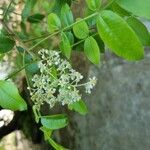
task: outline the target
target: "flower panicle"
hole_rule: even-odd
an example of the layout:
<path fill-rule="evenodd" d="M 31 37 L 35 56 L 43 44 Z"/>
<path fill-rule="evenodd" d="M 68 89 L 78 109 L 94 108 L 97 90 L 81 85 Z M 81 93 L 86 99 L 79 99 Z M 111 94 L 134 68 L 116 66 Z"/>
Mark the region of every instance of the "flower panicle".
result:
<path fill-rule="evenodd" d="M 83 84 L 79 84 L 79 82 L 83 79 L 83 75 L 82 75 L 78 72 L 72 68 L 71 64 L 66 60 L 60 57 L 60 52 L 52 50 L 41 49 L 38 53 L 40 55 L 41 59 L 38 65 L 40 71 L 39 73 L 34 75 L 32 79 L 33 85 L 30 89 L 29 87 L 31 98 L 34 103 L 37 107 L 38 108 L 46 102 L 50 105 L 51 109 L 58 102 L 59 102 L 63 105 L 67 104 L 68 105 L 80 100 L 82 95 L 80 93 L 78 89 L 78 86 L 84 86 L 85 88 L 85 92 L 90 94 L 92 89 L 95 85 L 97 80 L 95 77 L 91 78 L 89 78 L 89 82 Z"/>

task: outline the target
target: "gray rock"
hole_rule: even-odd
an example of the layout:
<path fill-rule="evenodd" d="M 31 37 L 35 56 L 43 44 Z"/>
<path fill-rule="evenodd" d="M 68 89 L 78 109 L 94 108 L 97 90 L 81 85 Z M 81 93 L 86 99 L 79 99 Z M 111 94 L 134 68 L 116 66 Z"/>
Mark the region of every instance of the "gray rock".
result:
<path fill-rule="evenodd" d="M 76 114 L 73 119 L 76 120 L 78 131 L 75 136 L 75 140 L 76 146 L 75 150 L 150 150 L 150 53 L 148 49 L 144 60 L 137 62 L 128 62 L 110 54 L 104 55 L 102 63 L 100 67 L 91 66 L 90 70 L 89 75 L 96 75 L 98 78 L 98 82 L 92 94 L 92 95 L 85 97 L 88 106 L 89 112 L 85 117 L 80 116 Z"/>

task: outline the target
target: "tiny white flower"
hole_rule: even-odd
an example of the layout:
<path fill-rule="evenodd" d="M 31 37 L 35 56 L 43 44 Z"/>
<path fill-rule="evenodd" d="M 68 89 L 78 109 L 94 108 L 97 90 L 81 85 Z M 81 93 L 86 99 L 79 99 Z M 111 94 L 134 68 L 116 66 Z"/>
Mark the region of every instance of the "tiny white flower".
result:
<path fill-rule="evenodd" d="M 83 75 L 82 75 L 78 72 L 72 68 L 71 64 L 66 60 L 62 59 L 60 56 L 60 52 L 54 51 L 50 51 L 43 49 L 38 52 L 42 60 L 39 62 L 38 66 L 40 70 L 39 74 L 35 74 L 32 79 L 33 85 L 32 89 L 29 87 L 31 98 L 34 103 L 39 110 L 42 104 L 44 104 L 44 102 L 48 103 L 51 108 L 58 102 L 62 104 L 62 105 L 71 104 L 81 99 L 81 95 L 77 87 L 80 86 L 79 82 L 83 79 Z M 86 90 L 87 93 L 91 93 L 91 91 L 95 85 L 96 83 L 96 78 L 94 77 L 89 79 L 89 82 L 82 84 L 81 85 L 85 86 Z"/>
<path fill-rule="evenodd" d="M 90 94 L 91 92 L 91 91 L 96 84 L 97 80 L 96 77 L 92 77 L 94 78 L 89 78 L 89 82 L 85 84 L 85 92 Z"/>

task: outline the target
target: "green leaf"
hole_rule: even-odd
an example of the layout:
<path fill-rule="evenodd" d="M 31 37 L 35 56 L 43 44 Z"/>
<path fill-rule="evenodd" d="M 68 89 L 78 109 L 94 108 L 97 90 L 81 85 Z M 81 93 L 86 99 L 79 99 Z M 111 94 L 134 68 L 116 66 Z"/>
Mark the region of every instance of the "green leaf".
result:
<path fill-rule="evenodd" d="M 30 86 L 32 86 L 32 79 L 33 75 L 39 72 L 39 69 L 38 64 L 36 61 L 35 63 L 31 55 L 27 54 L 25 56 L 25 65 L 29 64 L 25 69 L 26 74 L 29 81 Z"/>
<path fill-rule="evenodd" d="M 94 40 L 95 39 L 97 43 L 101 53 L 104 53 L 105 51 L 105 47 L 104 43 L 100 37 L 98 33 L 97 35 L 94 36 Z"/>
<path fill-rule="evenodd" d="M 25 20 L 30 14 L 35 4 L 36 4 L 37 0 L 26 0 L 25 3 L 25 5 L 22 12 L 22 19 Z"/>
<path fill-rule="evenodd" d="M 45 116 L 41 116 L 41 122 L 43 126 L 49 129 L 53 129 L 51 130 L 63 128 L 66 126 L 67 126 L 68 122 L 68 119 L 66 115 L 64 114 L 56 114 L 58 115 Z"/>
<path fill-rule="evenodd" d="M 19 52 L 17 53 L 15 54 L 17 54 L 15 60 L 14 59 L 15 66 L 19 69 L 21 69 L 23 65 L 23 60 L 22 62 L 23 58 L 23 55 Z"/>
<path fill-rule="evenodd" d="M 37 13 L 37 14 L 32 15 L 27 18 L 27 21 L 31 23 L 38 23 L 44 19 L 45 15 Z"/>
<path fill-rule="evenodd" d="M 150 46 L 150 35 L 146 27 L 141 21 L 134 17 L 130 17 L 128 18 L 127 18 L 126 22 L 127 20 L 127 22 L 130 26 L 135 32 L 144 46 Z"/>
<path fill-rule="evenodd" d="M 26 35 L 27 33 L 27 28 L 25 22 L 21 21 L 20 23 L 21 31 L 24 32 L 22 33 Z"/>
<path fill-rule="evenodd" d="M 119 16 L 111 11 L 105 10 L 101 12 L 97 19 L 97 27 L 99 34 L 104 42 L 115 54 L 128 60 L 139 60 L 143 58 L 144 56 L 144 50 L 142 45 L 140 41 L 135 33 L 129 25 Z"/>
<path fill-rule="evenodd" d="M 131 16 L 131 13 L 122 8 L 122 7 L 115 2 L 113 2 L 110 6 L 112 10 L 118 14 L 123 17 L 126 16 Z"/>
<path fill-rule="evenodd" d="M 95 64 L 99 64 L 100 60 L 100 51 L 97 43 L 95 39 L 91 36 L 89 37 L 85 40 L 84 47 L 84 52 L 87 57 L 91 62 Z"/>
<path fill-rule="evenodd" d="M 0 62 L 2 60 L 5 55 L 6 54 L 0 54 Z"/>
<path fill-rule="evenodd" d="M 15 44 L 15 41 L 6 35 L 4 35 L 1 31 L 0 36 L 0 54 L 5 53 L 12 50 Z"/>
<path fill-rule="evenodd" d="M 96 24 L 96 18 L 94 17 L 89 18 L 87 21 L 86 21 L 89 27 L 89 28 L 95 26 Z M 94 14 L 92 13 L 96 13 L 95 12 L 91 10 L 87 7 L 85 11 L 85 15 L 88 16 Z"/>
<path fill-rule="evenodd" d="M 20 46 L 16 46 L 17 49 L 19 53 L 23 53 L 24 52 L 24 48 Z"/>
<path fill-rule="evenodd" d="M 82 115 L 88 114 L 87 113 L 88 111 L 86 105 L 83 100 L 78 100 L 80 101 L 75 102 L 72 104 L 68 105 L 68 108 L 71 110 L 73 110 L 77 112 Z"/>
<path fill-rule="evenodd" d="M 76 37 L 80 39 L 85 39 L 89 35 L 89 29 L 88 29 L 88 26 L 87 23 L 84 20 L 83 21 L 81 21 L 82 19 L 77 19 L 77 23 L 73 26 L 73 31 Z M 81 22 L 78 22 L 78 21 L 81 21 Z"/>
<path fill-rule="evenodd" d="M 71 45 L 75 44 L 74 43 L 74 37 L 72 33 L 73 32 L 65 32 L 65 33 L 69 40 Z"/>
<path fill-rule="evenodd" d="M 52 13 L 50 14 L 49 14 L 47 19 L 48 25 L 49 28 L 48 28 L 50 32 L 53 32 L 61 28 L 61 22 L 59 18 L 56 14 Z"/>
<path fill-rule="evenodd" d="M 150 0 L 143 0 L 145 1 L 141 0 L 116 0 L 116 1 L 120 6 L 136 15 L 139 16 L 143 17 L 147 19 L 150 19 Z"/>
<path fill-rule="evenodd" d="M 68 4 L 67 3 L 63 5 L 61 11 L 61 19 L 63 26 L 67 26 L 71 25 L 74 21 L 72 12 Z"/>
<path fill-rule="evenodd" d="M 45 128 L 47 127 L 42 126 L 41 128 L 40 126 L 40 130 L 44 133 L 44 138 L 45 140 L 49 140 L 52 134 L 52 132 L 53 130 Z"/>
<path fill-rule="evenodd" d="M 66 148 L 65 148 L 59 144 L 55 142 L 51 137 L 49 140 L 50 141 L 48 141 L 50 145 L 54 148 L 56 149 L 54 150 L 70 150 Z"/>
<path fill-rule="evenodd" d="M 71 47 L 70 42 L 68 38 L 64 32 L 62 32 L 61 35 L 61 39 L 60 48 L 66 57 L 69 59 L 71 54 Z"/>
<path fill-rule="evenodd" d="M 88 6 L 88 8 L 94 11 L 100 8 L 101 2 L 103 0 L 86 0 L 86 2 Z"/>
<path fill-rule="evenodd" d="M 0 80 L 0 106 L 5 109 L 9 109 L 13 111 L 18 111 L 16 110 L 23 111 L 27 109 L 27 105 L 25 101 L 23 99 L 19 94 L 18 90 L 15 85 L 11 82 L 10 81 L 6 81 Z"/>
<path fill-rule="evenodd" d="M 52 11 L 53 12 L 57 14 L 59 16 L 61 16 L 61 11 L 60 11 L 63 5 L 65 5 L 67 3 L 70 7 L 71 3 L 72 0 L 56 0 L 58 1 L 54 1 L 54 5 Z"/>
<path fill-rule="evenodd" d="M 24 30 L 23 32 L 18 32 L 16 33 L 18 37 L 22 40 L 27 40 L 29 37 L 28 38 L 29 34 L 28 36 L 26 32 L 25 34 Z"/>
<path fill-rule="evenodd" d="M 31 76 L 31 77 L 39 71 L 39 68 L 37 62 L 33 63 L 31 62 L 35 61 L 33 59 L 31 55 L 27 54 L 25 56 L 25 62 L 26 66 L 29 63 L 30 65 L 26 67 L 27 74 Z M 31 64 L 30 63 L 32 63 L 33 64 Z"/>

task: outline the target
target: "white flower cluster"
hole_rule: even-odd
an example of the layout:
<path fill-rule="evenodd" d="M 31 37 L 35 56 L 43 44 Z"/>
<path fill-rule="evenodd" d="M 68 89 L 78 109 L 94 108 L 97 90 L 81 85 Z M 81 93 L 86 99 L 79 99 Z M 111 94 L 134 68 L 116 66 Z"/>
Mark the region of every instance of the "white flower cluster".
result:
<path fill-rule="evenodd" d="M 89 82 L 88 82 L 84 84 L 79 84 L 79 83 L 83 78 L 83 77 L 80 73 L 73 69 L 69 62 L 67 60 L 60 58 L 60 52 L 49 50 L 48 50 L 43 49 L 39 51 L 40 58 L 41 56 L 41 60 L 39 63 L 40 74 L 35 74 L 32 79 L 33 83 L 33 87 L 31 88 L 27 88 L 30 90 L 31 98 L 35 104 L 36 105 L 37 105 L 39 109 L 41 105 L 45 102 L 46 102 L 52 107 L 54 106 L 56 102 L 61 102 L 63 106 L 64 105 L 66 104 L 70 104 L 77 101 L 81 99 L 81 94 L 80 94 L 78 89 L 76 89 L 80 86 L 85 86 L 86 92 L 87 93 L 91 93 L 92 88 L 95 86 L 96 82 L 96 78 L 94 77 L 89 79 Z"/>

